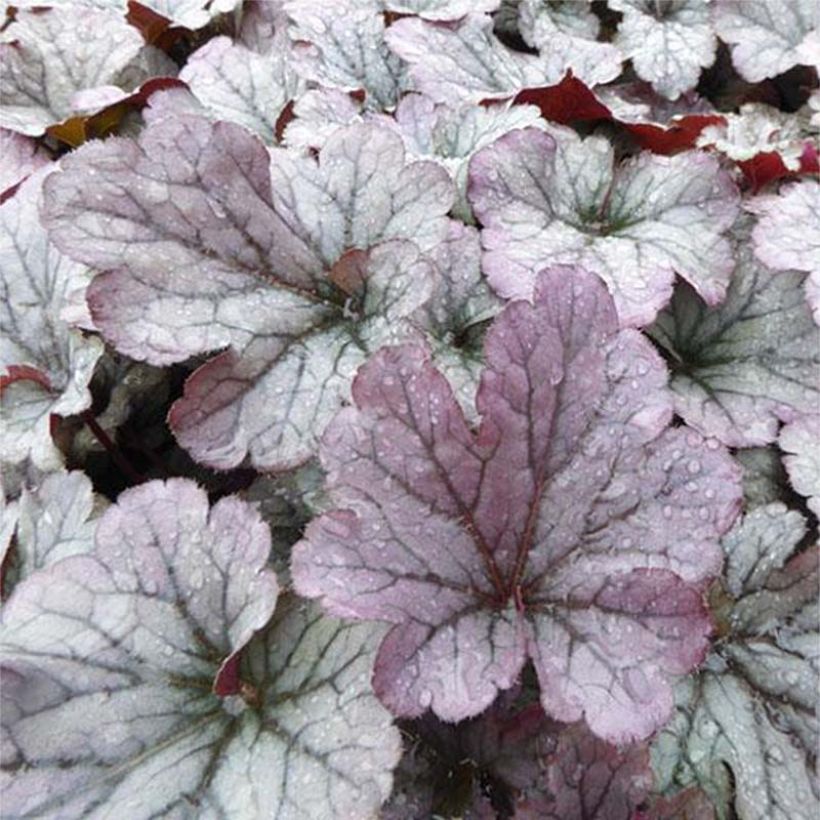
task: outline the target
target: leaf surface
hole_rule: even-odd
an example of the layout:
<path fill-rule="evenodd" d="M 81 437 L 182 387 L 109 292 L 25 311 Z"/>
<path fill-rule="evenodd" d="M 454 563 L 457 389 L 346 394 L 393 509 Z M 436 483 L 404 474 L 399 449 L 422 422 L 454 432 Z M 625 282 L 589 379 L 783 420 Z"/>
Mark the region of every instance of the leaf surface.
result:
<path fill-rule="evenodd" d="M 530 297 L 537 273 L 548 264 L 577 264 L 602 277 L 613 295 L 623 326 L 649 323 L 670 298 L 674 272 L 686 278 L 711 305 L 724 296 L 733 266 L 731 249 L 722 234 L 733 222 L 738 210 L 738 191 L 714 158 L 700 152 L 688 152 L 665 158 L 644 152 L 615 166 L 612 145 L 600 136 L 582 139 L 566 128 L 551 127 L 548 134 L 531 128 L 510 133 L 476 154 L 471 163 L 468 196 L 482 227 L 483 268 L 496 292 L 507 298 Z"/>
<path fill-rule="evenodd" d="M 634 331 L 618 332 L 613 303 L 594 275 L 560 268 L 542 275 L 533 304 L 514 302 L 499 316 L 485 340 L 486 365 L 476 400 L 482 423 L 474 436 L 445 379 L 430 365 L 426 350 L 413 344 L 382 350 L 360 371 L 352 390 L 356 406 L 341 411 L 327 431 L 321 452 L 335 509 L 310 523 L 303 541 L 294 547 L 292 568 L 296 589 L 341 616 L 380 620 L 393 624 L 379 651 L 373 683 L 382 700 L 397 714 L 416 717 L 428 708 L 444 720 L 459 720 L 479 713 L 516 680 L 526 658 L 531 656 L 540 680 L 543 706 L 549 715 L 568 722 L 585 718 L 597 735 L 619 741 L 648 735 L 667 718 L 672 702 L 666 675 L 686 672 L 703 656 L 708 625 L 698 589 L 720 566 L 715 538 L 732 522 L 739 500 L 739 472 L 715 442 L 705 443 L 694 431 L 666 429 L 671 410 L 663 366 L 648 344 Z"/>
<path fill-rule="evenodd" d="M 70 327 L 62 316 L 70 301 L 85 290 L 90 278 L 88 269 L 59 252 L 51 243 L 39 220 L 38 211 L 43 179 L 52 169 L 45 167 L 28 178 L 12 197 L 0 205 L 0 388 L 2 420 L 0 427 L 0 460 L 16 464 L 30 457 L 39 468 L 53 469 L 61 465 L 62 457 L 52 441 L 50 430 L 50 415 L 70 416 L 88 408 L 91 402 L 88 385 L 103 348 L 100 340 Z"/>
<path fill-rule="evenodd" d="M 719 617 L 719 637 L 701 672 L 679 686 L 675 718 L 656 740 L 653 756 L 661 790 L 697 783 L 725 813 L 732 800 L 731 785 L 722 773 L 721 761 L 730 767 L 735 783 L 735 808 L 741 819 L 808 820 L 820 809 L 813 766 L 818 737 L 816 698 L 818 679 L 818 548 L 792 554 L 806 529 L 801 516 L 776 503 L 751 511 L 724 539 L 727 562 L 723 591 L 712 595 Z"/>
<path fill-rule="evenodd" d="M 684 284 L 677 289 L 669 310 L 663 312 L 649 333 L 671 354 L 673 375 L 671 382 L 677 412 L 692 426 L 733 446 L 747 447 L 769 443 L 776 439 L 779 420 L 787 420 L 802 412 L 815 412 L 820 394 L 820 332 L 813 322 L 803 296 L 804 275 L 796 272 L 774 272 L 757 262 L 748 244 L 748 232 L 741 226 L 736 233 L 736 254 L 738 262 L 724 303 L 710 309 Z"/>
<path fill-rule="evenodd" d="M 5 704 L 2 717 L 8 736 L 4 796 L 5 809 L 18 816 L 108 815 L 126 810 L 130 818 L 146 818 L 158 815 L 252 816 L 260 805 L 281 818 L 369 818 L 390 791 L 390 770 L 398 759 L 398 737 L 385 710 L 377 704 L 368 684 L 374 628 L 342 625 L 288 599 L 262 634 L 250 639 L 269 619 L 278 595 L 275 576 L 266 566 L 270 544 L 268 529 L 250 505 L 229 496 L 209 509 L 206 494 L 191 481 L 175 479 L 128 489 L 100 520 L 94 553 L 62 560 L 19 584 L 4 613 Z M 244 646 L 236 693 L 219 698 L 211 689 L 221 664 Z M 94 732 L 87 731 L 90 710 L 94 715 Z"/>
<path fill-rule="evenodd" d="M 809 509 L 820 518 L 820 434 L 820 415 L 805 415 L 789 423 L 781 429 L 778 441 L 781 450 L 785 452 L 784 461 L 792 486 L 801 495 L 806 496 Z"/>

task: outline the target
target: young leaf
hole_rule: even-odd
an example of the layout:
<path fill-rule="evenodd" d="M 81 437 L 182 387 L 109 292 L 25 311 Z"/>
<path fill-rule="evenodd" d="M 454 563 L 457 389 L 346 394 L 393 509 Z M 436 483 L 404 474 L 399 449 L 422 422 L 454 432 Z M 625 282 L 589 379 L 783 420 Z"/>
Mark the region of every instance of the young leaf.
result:
<path fill-rule="evenodd" d="M 0 112 L 0 125 L 20 133 L 37 136 L 43 134 L 49 126 L 59 123 L 74 112 L 73 97 L 78 92 L 101 86 L 117 86 L 122 83 L 121 76 L 138 57 L 145 44 L 138 31 L 113 10 L 84 8 L 80 14 L 72 6 L 44 10 L 20 10 L 4 33 L 5 42 L 0 43 L 0 96 L 4 100 Z M 132 71 L 130 79 L 137 85 L 148 77 Z"/>
<path fill-rule="evenodd" d="M 732 46 L 732 61 L 739 74 L 749 82 L 757 82 L 782 74 L 794 66 L 820 64 L 820 43 L 817 38 L 820 27 L 820 8 L 814 0 L 768 0 L 764 2 L 747 2 L 743 0 L 716 0 L 713 11 L 716 31 L 721 38 Z"/>
<path fill-rule="evenodd" d="M 688 152 L 665 158 L 644 152 L 613 167 L 614 151 L 609 141 L 595 135 L 584 140 L 565 128 L 552 127 L 548 134 L 531 128 L 509 133 L 476 154 L 470 163 L 468 197 L 482 226 L 483 268 L 492 286 L 504 297 L 530 297 L 537 273 L 547 264 L 578 264 L 603 278 L 615 301 L 622 325 L 641 325 L 650 322 L 670 298 L 674 272 L 686 278 L 711 305 L 723 299 L 733 265 L 730 246 L 722 235 L 737 215 L 739 195 L 734 184 L 715 159 L 700 152 Z"/>
<path fill-rule="evenodd" d="M 401 140 L 387 129 L 361 124 L 337 131 L 316 160 L 273 148 L 272 158 L 261 143 L 237 126 L 183 116 L 158 120 L 144 131 L 140 143 L 113 141 L 87 146 L 73 155 L 50 184 L 45 216 L 55 240 L 70 253 L 101 269 L 116 269 L 97 278 L 88 296 L 93 315 L 103 334 L 124 354 L 160 365 L 224 347 L 230 348 L 196 371 L 170 418 L 182 445 L 203 463 L 224 469 L 238 465 L 248 453 L 257 467 L 286 467 L 308 459 L 325 425 L 347 392 L 350 378 L 367 353 L 389 338 L 400 339 L 408 328 L 401 320 L 422 304 L 430 293 L 429 265 L 412 242 L 394 242 L 375 250 L 364 260 L 365 278 L 342 286 L 329 271 L 348 248 L 369 248 L 391 237 L 411 237 L 422 247 L 434 246 L 448 231 L 453 188 L 446 171 L 432 163 L 405 163 Z M 96 180 L 97 194 L 88 190 L 88 173 Z M 188 144 L 193 154 L 182 154 L 179 146 Z"/>
<path fill-rule="evenodd" d="M 565 722 L 585 718 L 597 735 L 620 742 L 650 734 L 667 719 L 673 701 L 667 675 L 684 673 L 702 658 L 710 625 L 699 593 L 702 583 L 720 568 L 716 537 L 732 522 L 739 503 L 739 472 L 725 453 L 687 429 L 667 430 L 671 409 L 662 362 L 635 331 L 618 332 L 612 300 L 594 275 L 560 268 L 543 273 L 536 288 L 534 306 L 520 301 L 506 307 L 489 332 L 485 344 L 486 365 L 476 401 L 482 420 L 477 436 L 471 432 L 446 380 L 431 366 L 425 349 L 412 345 L 382 350 L 361 369 L 352 389 L 356 406 L 341 411 L 327 431 L 321 451 L 331 499 L 338 508 L 313 521 L 292 554 L 295 588 L 339 615 L 393 623 L 379 651 L 374 676 L 376 692 L 397 715 L 418 716 L 429 707 L 444 720 L 459 720 L 479 713 L 516 680 L 528 655 L 537 669 L 546 713 Z"/>
<path fill-rule="evenodd" d="M 405 84 L 404 65 L 387 47 L 385 40 L 385 25 L 378 0 L 313 0 L 309 3 L 293 0 L 284 6 L 293 24 L 290 29 L 290 39 L 298 42 L 294 49 L 294 59 L 297 68 L 306 78 L 322 85 L 349 91 L 364 90 L 369 108 L 388 109 L 394 107 Z"/>
<path fill-rule="evenodd" d="M 3 413 L 0 428 L 0 460 L 16 464 L 30 457 L 39 468 L 53 469 L 61 465 L 62 457 L 52 441 L 50 430 L 50 415 L 70 416 L 87 408 L 91 402 L 88 385 L 103 348 L 99 339 L 81 334 L 61 318 L 73 292 L 84 290 L 90 278 L 87 268 L 63 255 L 51 244 L 39 220 L 38 211 L 43 179 L 52 169 L 45 167 L 29 177 L 11 198 L 0 205 L 0 409 Z"/>
<path fill-rule="evenodd" d="M 783 459 L 792 485 L 796 492 L 808 498 L 807 505 L 820 519 L 820 450 L 817 446 L 820 442 L 820 415 L 805 415 L 782 427 L 778 441 L 779 446 L 786 454 Z"/>
<path fill-rule="evenodd" d="M 804 275 L 794 272 L 773 273 L 755 259 L 748 244 L 748 233 L 741 226 L 736 235 L 737 265 L 723 304 L 709 309 L 686 284 L 677 288 L 669 309 L 662 314 L 649 333 L 670 353 L 673 374 L 671 381 L 676 411 L 691 426 L 732 446 L 749 447 L 775 441 L 779 420 L 787 420 L 800 412 L 815 412 L 820 394 L 820 331 L 813 323 L 802 294 Z"/>
<path fill-rule="evenodd" d="M 279 47 L 264 53 L 258 53 L 225 37 L 218 37 L 209 41 L 192 55 L 179 75 L 213 119 L 222 119 L 237 123 L 260 135 L 268 143 L 278 142 L 277 122 L 285 106 L 303 91 L 304 84 L 292 68 L 286 39 L 279 36 Z"/>
<path fill-rule="evenodd" d="M 249 815 L 260 805 L 283 818 L 368 817 L 390 791 L 390 770 L 399 757 L 398 736 L 368 687 L 374 629 L 338 624 L 289 599 L 263 635 L 250 639 L 269 620 L 278 594 L 275 575 L 265 567 L 270 546 L 268 529 L 249 505 L 229 496 L 209 510 L 206 495 L 192 481 L 148 482 L 123 494 L 100 520 L 93 554 L 64 559 L 19 584 L 4 613 L 3 655 L 13 674 L 4 687 L 3 722 L 14 749 L 4 777 L 4 807 L 10 814 L 52 817 L 121 811 L 136 819 L 162 814 Z M 235 694 L 220 698 L 211 690 L 221 663 L 244 647 Z M 88 733 L 89 715 L 93 715 L 96 731 Z"/>
<path fill-rule="evenodd" d="M 719 763 L 726 763 L 734 776 L 736 813 L 743 820 L 810 820 L 820 809 L 812 763 L 817 749 L 816 695 L 819 681 L 817 666 L 820 623 L 818 617 L 818 549 L 791 555 L 806 530 L 801 516 L 778 503 L 752 510 L 723 541 L 728 563 L 723 589 L 712 596 L 718 624 L 718 639 L 701 672 L 679 686 L 676 716 L 656 740 L 652 758 L 663 791 L 697 782 L 723 812 L 732 802 L 731 787 Z"/>
<path fill-rule="evenodd" d="M 588 83 L 595 84 L 613 79 L 620 70 L 620 64 L 614 73 L 611 64 L 587 60 L 589 55 L 584 51 L 581 56 L 568 45 L 538 56 L 513 51 L 502 44 L 492 31 L 492 19 L 487 15 L 469 14 L 456 23 L 432 23 L 416 18 L 401 19 L 390 27 L 385 36 L 389 47 L 411 66 L 410 73 L 416 88 L 439 102 L 478 102 L 484 99 L 507 99 L 527 87 L 538 87 L 558 82 L 569 68 Z"/>
<path fill-rule="evenodd" d="M 608 0 L 611 9 L 622 12 L 623 18 L 618 27 L 615 44 L 631 62 L 638 76 L 651 83 L 653 88 L 665 97 L 674 100 L 697 85 L 701 70 L 714 62 L 717 48 L 717 40 L 713 31 L 709 6 L 700 0 L 679 0 L 669 3 L 658 3 L 653 0 Z"/>
<path fill-rule="evenodd" d="M 754 252 L 760 260 L 774 270 L 800 270 L 810 274 L 806 284 L 806 295 L 814 315 L 815 322 L 820 326 L 820 182 L 813 179 L 805 179 L 785 187 L 777 194 L 766 194 L 749 201 L 745 206 L 749 211 L 758 215 L 759 219 L 752 233 Z"/>

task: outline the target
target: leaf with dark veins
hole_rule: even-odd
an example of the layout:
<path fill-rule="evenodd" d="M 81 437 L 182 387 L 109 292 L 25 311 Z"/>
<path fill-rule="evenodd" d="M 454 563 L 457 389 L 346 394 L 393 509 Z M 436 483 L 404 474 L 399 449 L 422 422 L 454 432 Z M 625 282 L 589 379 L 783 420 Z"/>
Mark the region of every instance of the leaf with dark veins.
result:
<path fill-rule="evenodd" d="M 399 742 L 386 711 L 376 703 L 368 683 L 374 635 L 372 627 L 348 626 L 329 620 L 291 598 L 281 603 L 266 631 L 251 638 L 269 620 L 278 593 L 274 574 L 265 567 L 270 546 L 268 530 L 252 507 L 231 496 L 209 509 L 205 493 L 187 480 L 148 483 L 123 494 L 101 519 L 94 553 L 62 560 L 19 584 L 4 613 L 4 808 L 16 816 L 61 817 L 123 812 L 138 820 L 159 815 L 252 816 L 259 805 L 278 818 L 369 818 L 390 791 L 390 771 L 399 758 Z M 243 647 L 236 694 L 218 697 L 211 689 L 221 662 Z"/>
<path fill-rule="evenodd" d="M 77 111 L 72 100 L 77 93 L 104 86 L 118 86 L 128 80 L 133 88 L 150 75 L 135 69 L 145 45 L 138 31 L 113 9 L 85 8 L 78 14 L 76 7 L 65 6 L 46 10 L 20 10 L 4 33 L 4 42 L 0 43 L 0 93 L 3 103 L 0 113 L 0 125 L 23 134 L 37 136 Z"/>
<path fill-rule="evenodd" d="M 668 792 L 694 783 L 704 789 L 725 817 L 731 803 L 742 820 L 809 820 L 820 811 L 815 768 L 818 738 L 816 707 L 820 637 L 818 562 L 820 558 L 817 548 L 794 552 L 806 531 L 802 516 L 777 503 L 754 509 L 723 540 L 727 561 L 724 583 L 711 596 L 718 623 L 718 637 L 700 673 L 679 686 L 675 716 L 654 742 L 653 761 L 660 789 Z M 734 794 L 721 764 L 728 766 L 734 776 Z"/>
<path fill-rule="evenodd" d="M 51 473 L 38 486 L 24 489 L 16 503 L 16 526 L 11 529 L 16 535 L 13 563 L 3 577 L 3 591 L 6 596 L 15 584 L 29 576 L 37 570 L 73 555 L 92 552 L 96 525 L 94 512 L 95 502 L 91 482 L 81 471 Z"/>
<path fill-rule="evenodd" d="M 429 277 L 416 245 L 429 249 L 447 234 L 453 191 L 447 172 L 432 163 L 406 162 L 400 138 L 384 128 L 361 124 L 337 131 L 316 160 L 275 148 L 270 155 L 261 142 L 237 126 L 183 115 L 156 121 L 144 131 L 140 142 L 113 140 L 84 147 L 66 161 L 64 170 L 49 181 L 45 217 L 55 241 L 72 255 L 108 272 L 94 280 L 88 300 L 98 328 L 123 353 L 159 366 L 222 348 L 229 348 L 195 372 L 170 417 L 180 441 L 198 461 L 220 468 L 235 467 L 249 454 L 256 467 L 287 467 L 309 458 L 325 425 L 347 393 L 351 376 L 368 352 L 386 339 L 400 340 L 408 329 L 402 321 L 430 295 Z M 332 266 L 350 249 L 373 249 L 371 277 L 348 293 L 333 280 Z M 377 243 L 405 237 L 415 240 L 390 243 L 378 250 Z"/>
<path fill-rule="evenodd" d="M 304 83 L 292 68 L 289 52 L 289 45 L 284 35 L 278 38 L 279 47 L 260 54 L 223 36 L 212 39 L 191 55 L 179 75 L 212 118 L 235 122 L 256 133 L 269 143 L 277 142 L 277 121 L 285 106 L 304 90 Z"/>
<path fill-rule="evenodd" d="M 546 49 L 538 56 L 514 51 L 506 47 L 493 33 L 493 21 L 488 15 L 469 14 L 456 22 L 436 23 L 414 18 L 404 18 L 392 24 L 385 35 L 389 48 L 410 65 L 409 73 L 415 88 L 440 102 L 478 102 L 485 99 L 508 99 L 526 88 L 539 87 L 556 83 L 571 69 L 575 75 L 592 85 L 614 79 L 620 71 L 620 64 L 588 58 L 588 54 L 582 52 L 581 60 L 571 41 L 561 43 L 561 47 Z"/>
<path fill-rule="evenodd" d="M 733 446 L 747 447 L 769 443 L 776 439 L 779 421 L 786 421 L 803 412 L 814 412 L 820 399 L 820 330 L 814 325 L 803 295 L 804 275 L 794 271 L 774 272 L 758 262 L 749 246 L 747 229 L 739 224 L 735 238 L 736 267 L 724 302 L 710 309 L 685 283 L 678 286 L 670 306 L 648 332 L 669 354 L 672 364 L 671 386 L 675 396 L 675 408 L 688 424 Z"/>
<path fill-rule="evenodd" d="M 416 717 L 428 708 L 447 721 L 478 714 L 515 682 L 528 655 L 536 665 L 546 713 L 565 722 L 585 718 L 597 735 L 621 742 L 650 734 L 667 719 L 673 702 L 668 676 L 685 673 L 702 659 L 710 626 L 701 599 L 701 587 L 721 566 L 716 539 L 731 523 L 739 506 L 739 472 L 719 446 L 684 428 L 668 430 L 672 404 L 665 388 L 666 370 L 648 343 L 633 331 L 618 331 L 613 303 L 598 279 L 579 270 L 557 269 L 541 275 L 533 304 L 514 302 L 497 318 L 485 341 L 486 364 L 476 402 L 482 420 L 477 435 L 472 434 L 447 382 L 431 365 L 426 350 L 413 344 L 381 350 L 361 369 L 352 389 L 355 406 L 341 411 L 327 431 L 320 451 L 335 509 L 313 521 L 293 553 L 292 571 L 297 591 L 320 600 L 333 614 L 392 623 L 376 661 L 374 685 L 382 700 L 397 714 Z"/>
<path fill-rule="evenodd" d="M 532 128 L 511 132 L 477 153 L 470 162 L 468 198 L 482 226 L 483 268 L 492 286 L 505 298 L 529 298 L 538 272 L 548 264 L 577 264 L 599 275 L 606 283 L 616 303 L 623 326 L 648 324 L 669 300 L 675 272 L 687 279 L 711 305 L 720 301 L 726 292 L 734 262 L 729 244 L 723 235 L 737 216 L 739 201 L 738 189 L 715 158 L 694 150 L 666 158 L 643 152 L 616 165 L 612 144 L 599 135 L 582 139 L 569 129 L 552 126 L 547 133 Z"/>
<path fill-rule="evenodd" d="M 615 44 L 631 62 L 639 77 L 651 83 L 654 89 L 667 98 L 674 100 L 697 85 L 702 68 L 710 66 L 714 61 L 717 49 L 717 39 L 713 30 L 709 5 L 698 0 L 668 0 L 659 3 L 654 0 L 610 0 L 609 7 L 624 14 L 615 38 Z"/>
<path fill-rule="evenodd" d="M 0 460 L 14 465 L 29 458 L 41 469 L 55 469 L 61 465 L 62 457 L 51 437 L 50 418 L 53 414 L 68 416 L 84 411 L 92 402 L 88 388 L 96 363 L 104 350 L 100 340 L 70 327 L 61 317 L 73 298 L 86 287 L 91 275 L 87 268 L 62 254 L 51 243 L 37 216 L 43 179 L 51 170 L 47 166 L 29 177 L 13 196 L 0 205 L 0 417 Z"/>
<path fill-rule="evenodd" d="M 385 24 L 379 0 L 313 0 L 309 3 L 293 0 L 284 5 L 292 24 L 289 32 L 292 40 L 298 41 L 294 47 L 294 64 L 304 77 L 320 85 L 347 91 L 364 90 L 367 106 L 382 110 L 394 107 L 406 85 L 405 68 L 401 60 L 390 52 L 385 41 Z"/>

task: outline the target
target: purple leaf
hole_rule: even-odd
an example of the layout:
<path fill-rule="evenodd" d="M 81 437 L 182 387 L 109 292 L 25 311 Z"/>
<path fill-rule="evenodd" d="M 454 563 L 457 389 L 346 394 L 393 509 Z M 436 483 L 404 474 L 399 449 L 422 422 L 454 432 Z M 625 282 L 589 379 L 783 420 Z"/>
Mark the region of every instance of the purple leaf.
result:
<path fill-rule="evenodd" d="M 547 761 L 545 777 L 545 795 L 528 799 L 518 808 L 514 816 L 515 820 L 633 820 L 635 810 L 648 794 L 652 781 L 647 748 L 641 744 L 619 748 L 599 740 L 582 725 L 565 729 L 561 734 L 557 748 Z"/>
<path fill-rule="evenodd" d="M 98 338 L 85 335 L 70 326 L 63 316 L 79 293 L 83 294 L 91 275 L 87 268 L 63 255 L 51 244 L 38 216 L 43 179 L 50 169 L 45 167 L 30 176 L 11 197 L 0 205 L 0 388 L 2 419 L 0 426 L 0 460 L 14 465 L 30 458 L 41 469 L 55 469 L 62 465 L 62 455 L 52 440 L 50 426 L 51 415 L 71 416 L 86 409 L 92 403 L 88 385 L 104 347 Z"/>
<path fill-rule="evenodd" d="M 747 202 L 746 208 L 760 217 L 752 233 L 754 252 L 759 259 L 773 270 L 799 270 L 810 274 L 805 285 L 807 299 L 814 315 L 815 324 L 820 325 L 820 232 L 820 181 L 807 179 L 784 187 L 778 194 L 766 194 Z"/>
<path fill-rule="evenodd" d="M 647 324 L 669 300 L 675 272 L 687 279 L 711 305 L 721 300 L 725 293 L 734 263 L 729 245 L 722 235 L 737 215 L 739 198 L 736 186 L 714 158 L 694 150 L 666 158 L 645 152 L 615 166 L 613 146 L 601 136 L 582 139 L 569 129 L 552 126 L 548 134 L 531 128 L 510 133 L 476 154 L 471 163 L 468 197 L 483 228 L 484 270 L 494 288 L 504 297 L 530 297 L 537 273 L 548 264 L 577 264 L 601 276 L 612 293 L 623 326 Z"/>
<path fill-rule="evenodd" d="M 780 420 L 787 421 L 802 413 L 815 412 L 820 398 L 820 332 L 813 322 L 802 292 L 806 276 L 794 271 L 775 273 L 758 262 L 749 244 L 747 227 L 740 224 L 734 235 L 737 264 L 723 304 L 709 308 L 687 285 L 678 286 L 669 309 L 663 312 L 649 332 L 669 354 L 673 371 L 671 386 L 675 396 L 675 410 L 689 425 L 732 446 L 746 447 L 775 441 Z"/>
<path fill-rule="evenodd" d="M 717 807 L 729 807 L 734 800 L 737 816 L 781 820 L 810 820 L 820 809 L 814 763 L 818 740 L 816 704 L 820 631 L 818 563 L 820 556 L 816 547 L 794 552 L 807 530 L 801 516 L 777 503 L 754 509 L 727 534 L 723 543 L 727 558 L 725 579 L 710 595 L 719 637 L 699 674 L 679 685 L 674 720 L 657 737 L 653 750 L 654 766 L 662 792 L 694 784 L 704 789 Z M 726 763 L 733 773 L 734 787 L 720 764 Z"/>
<path fill-rule="evenodd" d="M 618 741 L 647 736 L 667 719 L 673 701 L 667 675 L 687 672 L 703 657 L 709 626 L 699 590 L 721 565 L 716 538 L 731 524 L 739 504 L 739 472 L 719 446 L 686 429 L 667 430 L 671 412 L 664 367 L 650 345 L 634 331 L 618 332 L 613 302 L 595 276 L 559 268 L 541 275 L 532 305 L 518 301 L 505 309 L 486 337 L 486 364 L 476 402 L 483 420 L 476 436 L 469 428 L 446 380 L 430 365 L 425 349 L 410 345 L 382 350 L 361 369 L 352 389 L 356 406 L 341 411 L 325 435 L 321 453 L 335 510 L 313 521 L 294 550 L 292 569 L 297 591 L 320 599 L 333 614 L 393 623 L 377 658 L 374 685 L 381 698 L 397 714 L 416 717 L 429 707 L 444 720 L 459 720 L 479 713 L 515 682 L 528 655 L 536 665 L 547 714 L 571 722 L 584 716 L 597 735 Z"/>
<path fill-rule="evenodd" d="M 206 493 L 188 480 L 148 483 L 125 492 L 100 520 L 94 552 L 61 560 L 20 583 L 4 611 L 3 658 L 9 669 L 4 670 L 4 810 L 16 816 L 64 817 L 125 811 L 131 819 L 160 815 L 253 816 L 261 804 L 272 814 L 296 820 L 307 816 L 369 818 L 390 792 L 391 770 L 399 758 L 399 739 L 386 711 L 375 701 L 368 683 L 375 637 L 373 627 L 342 625 L 289 598 L 262 635 L 251 637 L 268 622 L 277 598 L 276 577 L 266 566 L 270 544 L 268 529 L 248 503 L 225 497 L 209 510 Z M 219 669 L 244 646 L 241 662 L 236 667 L 238 694 L 220 698 L 211 689 Z"/>
<path fill-rule="evenodd" d="M 408 335 L 407 317 L 429 297 L 430 274 L 415 245 L 428 249 L 447 235 L 453 192 L 447 172 L 430 162 L 405 163 L 401 138 L 383 128 L 361 124 L 337 131 L 316 160 L 275 148 L 270 156 L 262 143 L 235 125 L 182 116 L 157 120 L 143 132 L 140 143 L 119 140 L 85 146 L 66 161 L 64 170 L 49 181 L 45 218 L 57 243 L 74 256 L 111 272 L 96 278 L 88 298 L 101 333 L 125 354 L 162 365 L 221 348 L 229 348 L 195 373 L 170 418 L 181 443 L 198 460 L 221 469 L 238 465 L 248 453 L 258 467 L 287 467 L 309 458 L 325 425 L 347 393 L 351 376 L 370 348 Z M 333 280 L 332 267 L 349 248 L 372 248 L 365 264 L 368 280 L 346 290 Z M 91 191 L 87 183 L 89 173 L 97 180 Z M 379 246 L 386 239 L 413 238 Z"/>

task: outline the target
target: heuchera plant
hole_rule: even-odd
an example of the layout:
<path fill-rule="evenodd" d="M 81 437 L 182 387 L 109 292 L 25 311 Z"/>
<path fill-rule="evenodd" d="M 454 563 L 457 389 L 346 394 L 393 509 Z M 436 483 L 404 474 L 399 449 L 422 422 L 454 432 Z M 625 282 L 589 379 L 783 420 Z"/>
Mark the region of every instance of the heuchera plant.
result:
<path fill-rule="evenodd" d="M 820 121 L 820 5 L 810 0 L 41 0 L 3 5 L 0 54 L 0 797 L 8 818 L 236 818 L 240 820 L 812 820 L 820 814 L 817 701 L 820 690 Z"/>

